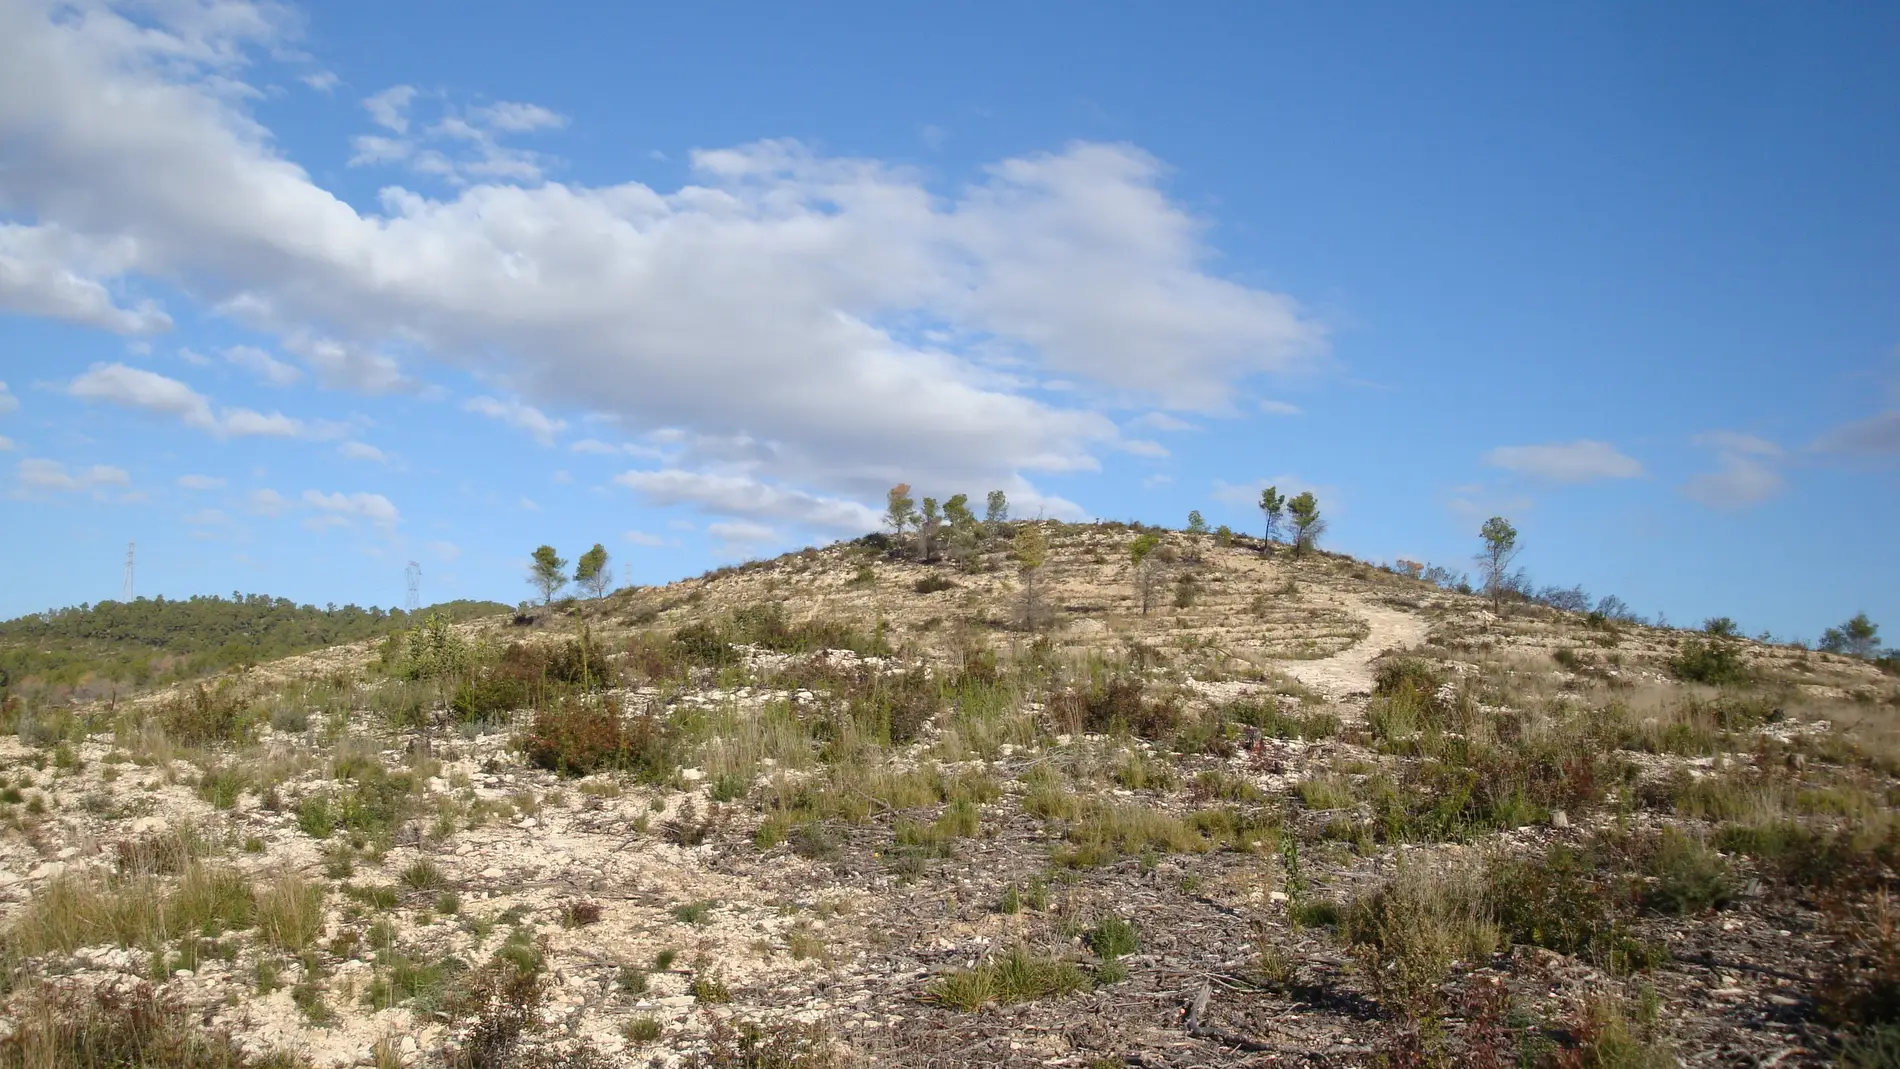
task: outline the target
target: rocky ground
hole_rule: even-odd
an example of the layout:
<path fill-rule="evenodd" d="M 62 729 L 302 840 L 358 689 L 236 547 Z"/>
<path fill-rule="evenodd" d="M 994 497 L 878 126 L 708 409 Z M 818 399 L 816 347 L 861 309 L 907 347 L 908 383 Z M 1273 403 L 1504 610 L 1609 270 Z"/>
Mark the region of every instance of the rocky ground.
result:
<path fill-rule="evenodd" d="M 184 1062 L 239 1064 L 275 1056 L 316 1065 L 904 1065 L 1835 1064 L 1900 968 L 1900 945 L 1876 915 L 1894 881 L 1896 680 L 1851 659 L 1513 605 L 1508 611 L 1357 561 L 1170 534 L 1145 615 L 1122 527 L 1053 525 L 1035 607 L 1002 539 L 965 560 L 920 564 L 876 546 L 836 546 L 583 605 L 276 663 L 221 683 L 76 710 L 11 708 L 15 733 L 0 739 L 0 911 L 8 926 L 4 1064 L 48 1064 L 113 1031 L 112 1008 L 147 1000 Z M 1719 649 L 1715 685 L 1693 681 Z"/>

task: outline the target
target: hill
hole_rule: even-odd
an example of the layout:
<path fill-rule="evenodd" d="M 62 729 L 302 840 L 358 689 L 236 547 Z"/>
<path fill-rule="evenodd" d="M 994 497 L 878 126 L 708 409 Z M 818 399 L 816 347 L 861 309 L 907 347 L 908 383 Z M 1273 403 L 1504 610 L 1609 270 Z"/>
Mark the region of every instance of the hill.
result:
<path fill-rule="evenodd" d="M 234 595 L 230 598 L 198 596 L 183 600 L 141 598 L 128 603 L 112 601 L 54 610 L 0 622 L 0 670 L 8 673 L 16 690 L 66 690 L 113 682 L 137 685 L 178 680 L 383 635 L 412 623 L 402 610 L 349 606 L 320 608 L 262 595 Z M 424 611 L 443 613 L 458 621 L 510 611 L 510 607 L 491 602 L 452 601 Z"/>
<path fill-rule="evenodd" d="M 380 644 L 358 643 L 124 701 L 61 709 L 16 701 L 0 749 L 0 964 L 10 979 L 0 1051 L 140 1027 L 151 1051 L 228 1043 L 225 1065 L 1030 1066 L 1876 1064 L 1899 1030 L 1900 951 L 1886 903 L 1900 887 L 1900 681 L 1865 659 L 1738 638 L 1724 625 L 1689 632 L 1514 598 L 1501 605 L 1345 556 L 1115 524 L 1005 524 L 931 561 L 881 535 L 517 616 L 419 624 Z"/>

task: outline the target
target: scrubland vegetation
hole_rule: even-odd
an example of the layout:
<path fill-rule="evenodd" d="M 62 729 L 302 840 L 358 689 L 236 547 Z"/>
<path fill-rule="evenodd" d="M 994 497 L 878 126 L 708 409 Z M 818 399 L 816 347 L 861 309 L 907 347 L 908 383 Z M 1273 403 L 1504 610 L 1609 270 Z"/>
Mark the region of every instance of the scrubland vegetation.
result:
<path fill-rule="evenodd" d="M 1617 604 L 1539 595 L 1507 571 L 1515 530 L 1487 525 L 1481 585 L 1409 562 L 1379 567 L 1322 551 L 1317 501 L 1262 499 L 1276 545 L 1233 532 L 1011 521 L 1000 498 L 980 520 L 961 498 L 917 503 L 893 490 L 891 533 L 611 595 L 605 551 L 587 554 L 586 600 L 556 600 L 571 578 L 553 548 L 535 556 L 540 607 L 468 623 L 433 614 L 346 658 L 286 662 L 94 703 L 37 690 L 7 698 L 0 758 L 5 1065 L 845 1066 L 850 1065 L 1894 1065 L 1900 1046 L 1900 938 L 1891 901 L 1900 859 L 1900 685 L 1869 621 L 1842 625 L 1836 653 L 1747 640 L 1726 620 L 1688 632 L 1645 625 Z"/>

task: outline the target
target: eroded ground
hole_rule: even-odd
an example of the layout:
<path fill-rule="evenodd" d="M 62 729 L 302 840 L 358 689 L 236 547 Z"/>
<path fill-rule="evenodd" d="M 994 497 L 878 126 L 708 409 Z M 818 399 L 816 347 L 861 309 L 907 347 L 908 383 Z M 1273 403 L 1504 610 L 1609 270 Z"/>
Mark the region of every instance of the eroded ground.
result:
<path fill-rule="evenodd" d="M 836 547 L 517 622 L 418 633 L 398 648 L 339 649 L 214 684 L 91 709 L 13 709 L 15 733 L 1 741 L 0 897 L 8 925 L 8 1064 L 28 1064 L 84 1032 L 58 1014 L 91 1003 L 107 1040 L 114 1008 L 149 1000 L 158 1031 L 199 1065 L 278 1057 L 321 1065 L 652 1065 L 1834 1064 L 1900 979 L 1900 946 L 1880 911 L 1895 879 L 1896 682 L 1859 661 L 1516 606 L 1501 620 L 1482 602 L 1340 558 L 1288 559 L 1171 534 L 1166 587 L 1141 614 L 1121 528 L 1049 526 L 1054 548 L 1032 607 L 1003 544 L 966 563 L 915 564 L 871 547 Z"/>

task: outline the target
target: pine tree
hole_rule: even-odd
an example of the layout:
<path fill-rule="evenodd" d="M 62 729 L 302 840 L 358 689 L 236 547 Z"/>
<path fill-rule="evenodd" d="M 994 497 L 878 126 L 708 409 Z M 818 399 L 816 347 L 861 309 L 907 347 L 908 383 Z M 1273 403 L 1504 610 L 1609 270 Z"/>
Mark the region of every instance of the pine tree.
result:
<path fill-rule="evenodd" d="M 565 570 L 569 562 L 561 557 L 552 546 L 542 545 L 534 551 L 531 558 L 530 583 L 541 592 L 544 604 L 552 603 L 554 596 L 569 582 Z"/>
<path fill-rule="evenodd" d="M 602 597 L 612 582 L 612 572 L 608 566 L 609 554 L 602 544 L 597 543 L 579 558 L 573 580 L 596 599 Z"/>

